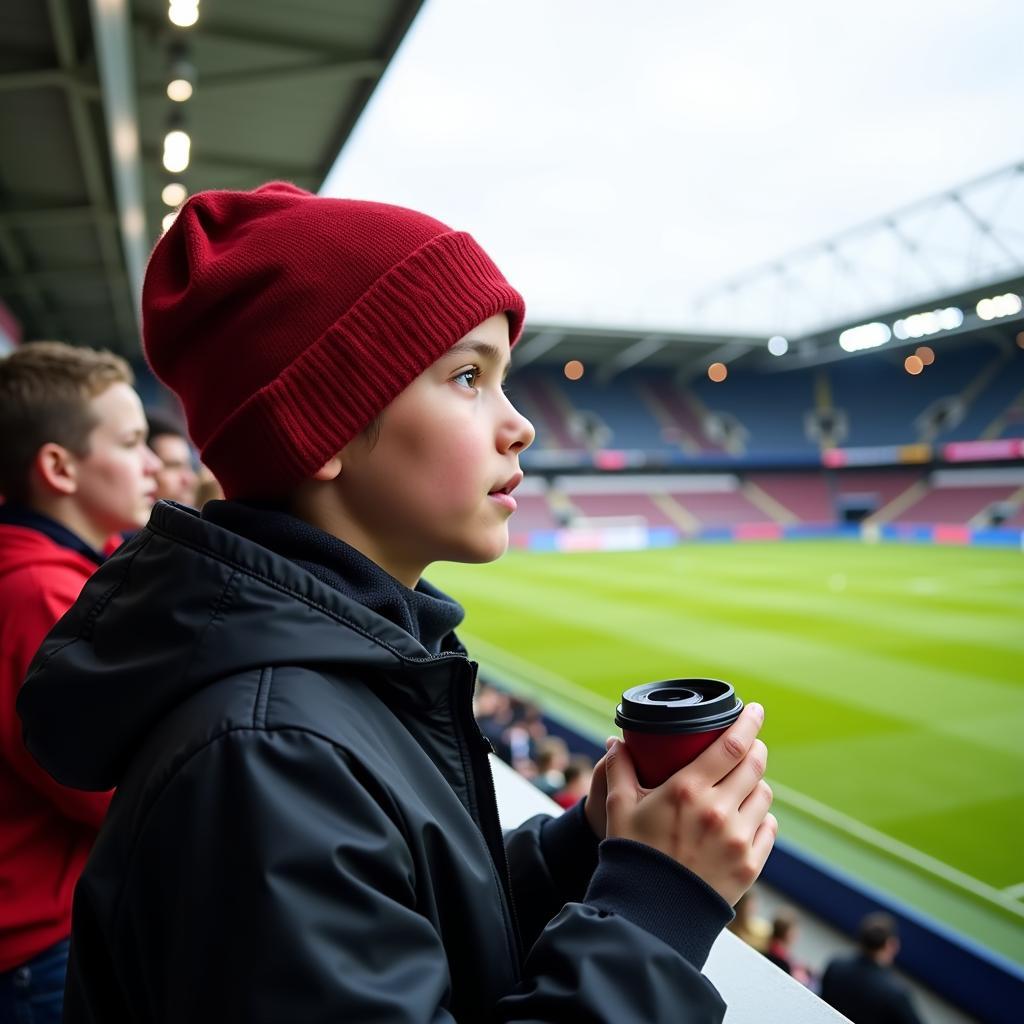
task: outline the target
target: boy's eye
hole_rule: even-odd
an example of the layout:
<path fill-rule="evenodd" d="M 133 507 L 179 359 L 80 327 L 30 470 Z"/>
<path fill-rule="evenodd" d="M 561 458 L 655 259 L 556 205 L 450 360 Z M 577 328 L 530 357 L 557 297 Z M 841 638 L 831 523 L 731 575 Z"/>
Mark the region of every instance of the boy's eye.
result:
<path fill-rule="evenodd" d="M 478 379 L 480 371 L 475 366 L 462 371 L 452 379 L 457 382 L 464 382 L 466 387 L 473 387 Z"/>

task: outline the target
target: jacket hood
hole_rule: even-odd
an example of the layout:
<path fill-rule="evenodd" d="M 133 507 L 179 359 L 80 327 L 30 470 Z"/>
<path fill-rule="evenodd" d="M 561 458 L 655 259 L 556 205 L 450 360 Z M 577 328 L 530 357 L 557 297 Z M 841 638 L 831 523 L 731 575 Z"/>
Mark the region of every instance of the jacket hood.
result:
<path fill-rule="evenodd" d="M 159 720 L 198 690 L 238 673 L 283 665 L 309 666 L 326 672 L 382 675 L 417 701 L 430 703 L 438 697 L 429 688 L 433 674 L 422 671 L 429 662 L 449 664 L 463 652 L 431 656 L 407 631 L 320 581 L 289 560 L 201 518 L 196 511 L 164 501 L 155 506 L 149 524 L 91 577 L 77 603 L 40 646 L 18 700 L 26 747 L 62 785 L 105 791 L 118 783 L 134 751 Z"/>

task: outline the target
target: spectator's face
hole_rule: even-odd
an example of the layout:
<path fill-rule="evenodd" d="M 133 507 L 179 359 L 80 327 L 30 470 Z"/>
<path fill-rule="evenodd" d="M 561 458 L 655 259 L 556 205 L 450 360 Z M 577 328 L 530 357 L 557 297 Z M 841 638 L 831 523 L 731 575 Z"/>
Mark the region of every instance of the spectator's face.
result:
<path fill-rule="evenodd" d="M 189 506 L 194 506 L 198 484 L 198 475 L 193 467 L 191 450 L 186 440 L 179 436 L 171 434 L 161 434 L 150 439 L 150 446 L 160 460 L 162 464 L 156 475 L 158 489 L 157 498 L 170 500 Z"/>
<path fill-rule="evenodd" d="M 135 391 L 128 384 L 117 382 L 91 400 L 90 405 L 97 424 L 90 433 L 88 455 L 75 459 L 75 497 L 78 508 L 98 534 L 109 535 L 144 526 L 156 497 L 156 474 L 160 461 L 146 444 L 147 424 L 141 403 Z"/>
<path fill-rule="evenodd" d="M 341 452 L 342 469 L 337 479 L 353 541 L 391 573 L 410 585 L 429 563 L 440 560 L 484 563 L 500 556 L 508 545 L 508 523 L 514 503 L 499 491 L 519 480 L 519 455 L 534 439 L 534 428 L 513 406 L 501 387 L 509 359 L 508 322 L 503 314 L 483 322 L 411 383 L 383 412 L 377 442 L 362 435 Z"/>

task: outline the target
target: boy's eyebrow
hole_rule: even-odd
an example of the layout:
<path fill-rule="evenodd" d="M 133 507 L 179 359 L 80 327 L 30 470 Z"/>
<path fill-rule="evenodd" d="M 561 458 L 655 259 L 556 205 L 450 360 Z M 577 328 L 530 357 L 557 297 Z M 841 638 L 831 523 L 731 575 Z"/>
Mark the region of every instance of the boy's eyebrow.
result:
<path fill-rule="evenodd" d="M 449 349 L 447 354 L 456 354 L 464 352 L 474 353 L 498 365 L 502 365 L 502 354 L 499 348 L 487 342 L 471 339 L 466 339 L 458 342 Z M 510 362 L 503 365 L 503 379 L 508 375 L 510 368 Z"/>

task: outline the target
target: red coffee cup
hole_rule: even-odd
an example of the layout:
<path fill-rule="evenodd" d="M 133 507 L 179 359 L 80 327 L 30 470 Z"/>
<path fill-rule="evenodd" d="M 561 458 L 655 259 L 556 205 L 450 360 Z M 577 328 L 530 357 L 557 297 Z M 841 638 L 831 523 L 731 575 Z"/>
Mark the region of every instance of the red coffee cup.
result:
<path fill-rule="evenodd" d="M 624 741 L 634 762 L 638 779 L 644 788 L 654 788 L 698 756 L 739 717 L 743 703 L 729 683 L 713 679 L 672 679 L 640 685 L 624 692 L 614 722 L 622 729 Z"/>

